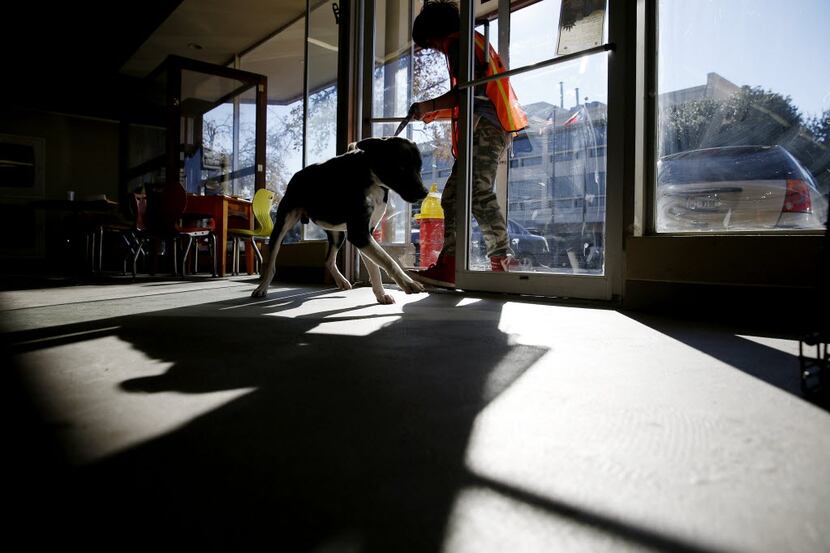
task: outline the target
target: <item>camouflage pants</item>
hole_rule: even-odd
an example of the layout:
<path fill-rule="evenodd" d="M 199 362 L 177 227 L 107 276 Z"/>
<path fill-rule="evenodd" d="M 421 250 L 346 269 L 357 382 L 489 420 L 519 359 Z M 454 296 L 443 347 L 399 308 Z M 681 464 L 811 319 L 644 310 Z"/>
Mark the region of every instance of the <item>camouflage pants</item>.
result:
<path fill-rule="evenodd" d="M 482 116 L 473 131 L 472 160 L 472 195 L 471 202 L 472 212 L 480 228 L 488 256 L 505 255 L 509 250 L 508 240 L 505 221 L 500 210 L 494 188 L 499 159 L 507 147 L 507 134 Z M 456 255 L 456 202 L 458 182 L 458 165 L 456 160 L 442 193 L 441 203 L 444 213 L 444 243 L 442 251 L 445 255 Z"/>

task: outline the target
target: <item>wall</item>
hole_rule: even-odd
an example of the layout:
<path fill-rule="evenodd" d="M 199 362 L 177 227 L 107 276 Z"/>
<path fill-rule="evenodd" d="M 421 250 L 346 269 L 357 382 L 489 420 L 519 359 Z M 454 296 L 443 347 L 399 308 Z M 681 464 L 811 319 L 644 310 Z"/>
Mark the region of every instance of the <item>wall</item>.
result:
<path fill-rule="evenodd" d="M 626 238 L 623 307 L 628 309 L 656 311 L 674 315 L 681 313 L 688 315 L 696 314 L 724 322 L 782 325 L 797 335 L 827 319 L 827 282 L 821 282 L 820 259 L 828 254 L 824 236 L 748 236 L 630 237 Z"/>
<path fill-rule="evenodd" d="M 45 169 L 46 184 L 45 199 L 65 199 L 67 190 L 74 190 L 77 198 L 97 194 L 105 194 L 110 198 L 117 198 L 119 178 L 118 167 L 118 122 L 27 110 L 3 109 L 0 113 L 0 133 L 38 137 L 45 139 L 46 164 Z"/>
<path fill-rule="evenodd" d="M 36 199 L 65 199 L 68 191 L 73 190 L 77 199 L 103 194 L 117 202 L 119 182 L 119 129 L 118 122 L 10 107 L 0 108 L 0 134 L 42 138 L 45 142 L 44 155 L 45 188 L 42 198 L 27 198 L 23 206 Z M 12 249 L 3 250 L 4 257 L 18 259 L 17 263 L 4 263 L 4 271 L 13 271 L 28 263 L 56 261 L 63 253 L 63 214 L 53 211 L 37 210 L 30 224 L 36 228 L 14 229 L 18 233 L 38 233 L 42 236 L 36 249 L 32 251 L 27 250 L 24 255 L 16 255 Z M 7 203 L 6 199 L 0 197 L 0 203 Z"/>

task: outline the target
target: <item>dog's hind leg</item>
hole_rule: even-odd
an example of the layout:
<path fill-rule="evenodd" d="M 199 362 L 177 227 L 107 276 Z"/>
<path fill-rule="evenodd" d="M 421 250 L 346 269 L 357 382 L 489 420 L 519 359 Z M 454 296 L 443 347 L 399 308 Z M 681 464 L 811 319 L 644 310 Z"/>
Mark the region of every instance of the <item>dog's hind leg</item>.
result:
<path fill-rule="evenodd" d="M 373 261 L 362 250 L 360 253 L 365 265 L 369 276 L 369 280 L 374 294 L 378 302 L 382 304 L 391 304 L 395 303 L 394 298 L 386 292 L 382 285 L 382 276 L 378 265 Z"/>
<path fill-rule="evenodd" d="M 326 260 L 326 266 L 331 274 L 340 290 L 348 290 L 352 288 L 351 284 L 342 274 L 339 270 L 336 263 L 337 258 L 337 254 L 345 239 L 346 233 L 342 231 L 326 230 L 329 245 Z"/>
<path fill-rule="evenodd" d="M 252 297 L 263 297 L 267 295 L 272 280 L 275 274 L 277 258 L 281 244 L 289 230 L 297 223 L 301 215 L 301 211 L 298 209 L 286 210 L 280 208 L 286 203 L 282 203 L 278 209 L 275 225 L 269 240 L 269 257 L 263 268 L 260 282 L 256 289 L 251 293 Z"/>

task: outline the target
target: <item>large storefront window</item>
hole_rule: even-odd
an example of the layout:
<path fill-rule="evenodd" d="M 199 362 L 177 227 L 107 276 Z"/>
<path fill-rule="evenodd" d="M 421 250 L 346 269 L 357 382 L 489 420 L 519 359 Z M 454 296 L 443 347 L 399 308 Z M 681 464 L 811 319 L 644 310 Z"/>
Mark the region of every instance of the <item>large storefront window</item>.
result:
<path fill-rule="evenodd" d="M 268 96 L 266 138 L 266 187 L 277 193 L 278 198 L 284 194 L 285 187 L 293 174 L 302 168 L 302 128 L 304 115 L 302 98 L 303 90 L 303 70 L 305 19 L 301 13 L 298 18 L 269 40 L 240 58 L 242 69 L 268 75 Z"/>
<path fill-rule="evenodd" d="M 306 165 L 326 160 L 336 154 L 336 132 L 338 27 L 331 1 L 307 3 L 309 16 L 307 25 L 304 11 L 267 41 L 241 56 L 241 68 L 268 76 L 268 96 L 266 146 L 266 187 L 277 192 L 277 199 L 281 198 L 291 177 Z M 286 242 L 304 239 L 325 239 L 325 233 L 315 225 L 299 225 L 289 233 Z"/>
<path fill-rule="evenodd" d="M 671 233 L 810 230 L 825 228 L 830 174 L 830 62 L 820 53 L 826 51 L 826 22 L 830 14 L 830 4 L 822 0 L 803 0 L 787 3 L 751 0 L 689 2 L 661 0 L 658 5 L 658 94 L 654 216 L 656 232 Z"/>

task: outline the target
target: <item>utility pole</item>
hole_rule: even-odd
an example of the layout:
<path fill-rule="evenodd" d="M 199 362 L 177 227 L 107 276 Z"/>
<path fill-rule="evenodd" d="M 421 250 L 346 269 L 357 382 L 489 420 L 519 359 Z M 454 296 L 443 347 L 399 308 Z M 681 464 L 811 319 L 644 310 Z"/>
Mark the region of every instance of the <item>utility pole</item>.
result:
<path fill-rule="evenodd" d="M 579 87 L 575 88 L 576 105 L 577 107 L 580 105 L 579 98 Z"/>
<path fill-rule="evenodd" d="M 560 108 L 564 109 L 564 94 L 563 81 L 559 81 L 560 89 Z"/>

